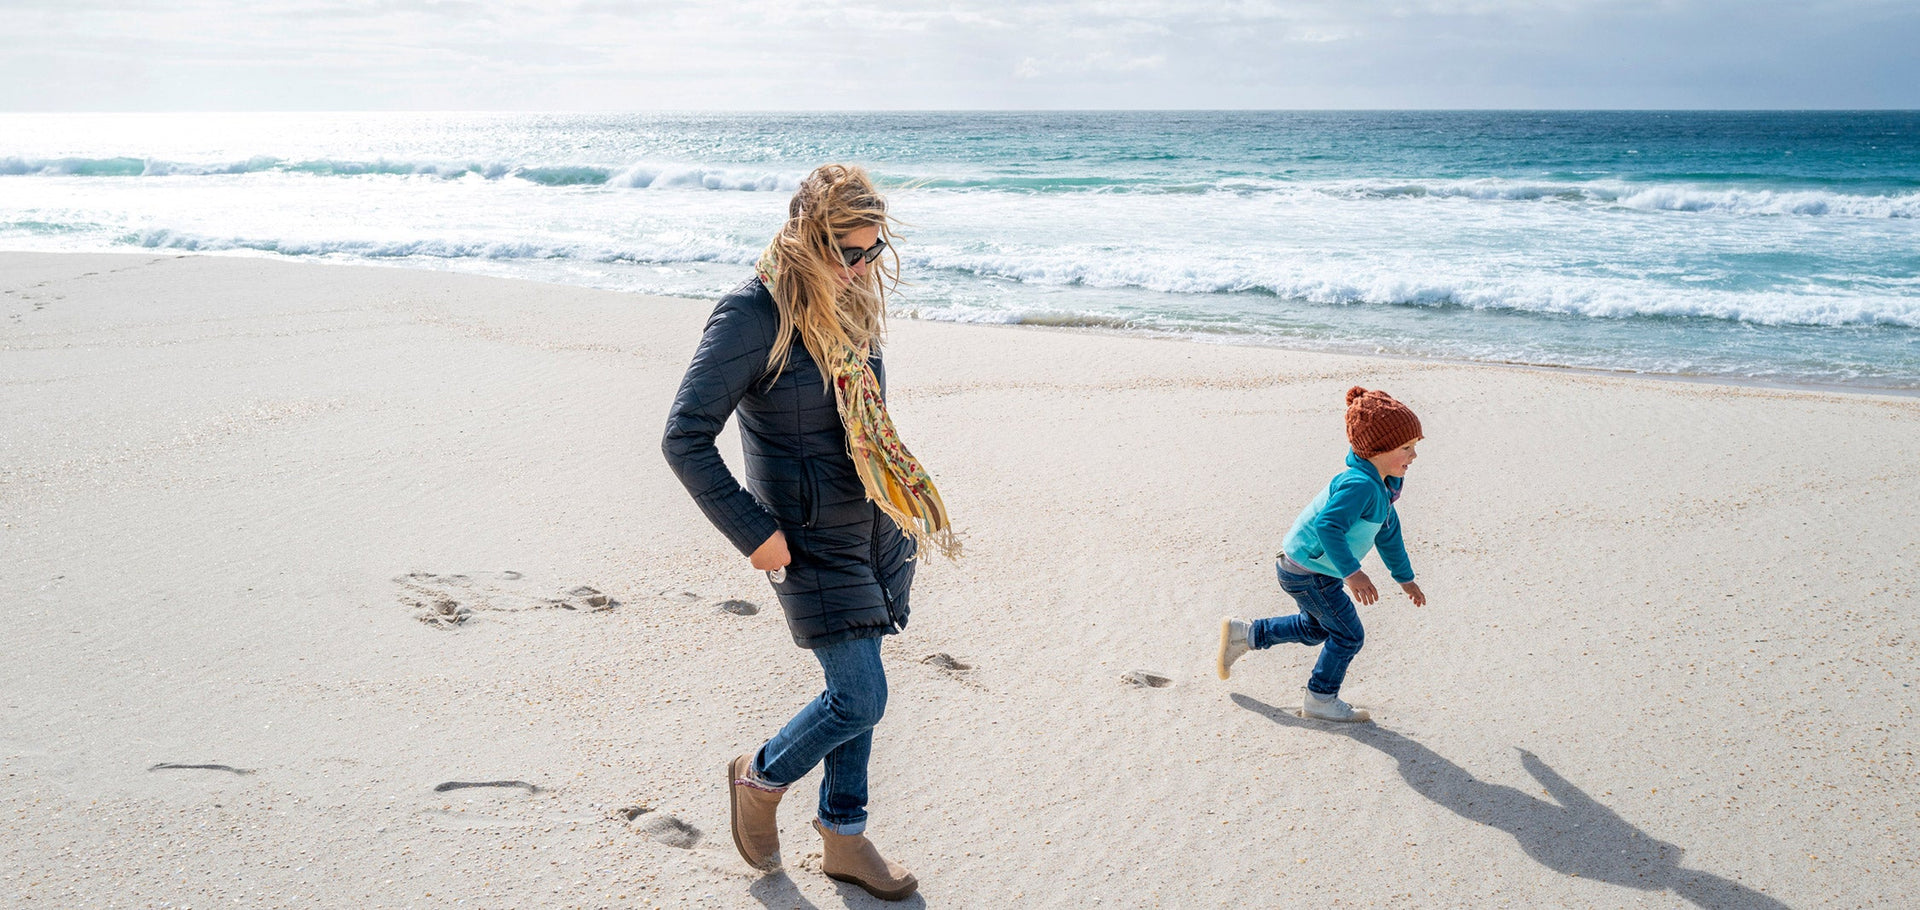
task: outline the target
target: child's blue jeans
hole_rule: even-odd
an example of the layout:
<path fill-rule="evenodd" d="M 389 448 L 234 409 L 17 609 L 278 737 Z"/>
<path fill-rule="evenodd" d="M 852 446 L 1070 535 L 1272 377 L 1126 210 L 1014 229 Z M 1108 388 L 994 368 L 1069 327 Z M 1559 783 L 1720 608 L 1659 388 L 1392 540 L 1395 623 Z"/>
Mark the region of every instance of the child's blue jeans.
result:
<path fill-rule="evenodd" d="M 1259 619 L 1252 622 L 1247 641 L 1252 649 L 1263 649 L 1284 643 L 1324 646 L 1306 687 L 1317 695 L 1330 696 L 1338 693 L 1350 662 L 1364 644 L 1364 631 L 1355 606 L 1345 591 L 1342 579 L 1316 573 L 1294 573 L 1276 564 L 1280 587 L 1296 601 L 1300 612 L 1294 615 Z"/>
<path fill-rule="evenodd" d="M 811 650 L 825 672 L 826 689 L 797 713 L 757 754 L 753 771 L 774 785 L 788 785 L 825 761 L 817 814 L 823 826 L 840 835 L 862 834 L 867 822 L 868 772 L 873 727 L 883 718 L 887 697 L 887 686 L 880 654 L 879 638 L 852 639 Z"/>

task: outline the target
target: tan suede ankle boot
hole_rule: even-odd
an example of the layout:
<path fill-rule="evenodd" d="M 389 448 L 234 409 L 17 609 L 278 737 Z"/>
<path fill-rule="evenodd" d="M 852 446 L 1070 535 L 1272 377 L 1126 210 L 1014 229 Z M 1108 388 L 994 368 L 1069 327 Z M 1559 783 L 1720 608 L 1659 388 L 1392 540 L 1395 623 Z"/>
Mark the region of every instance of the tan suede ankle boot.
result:
<path fill-rule="evenodd" d="M 841 835 L 825 829 L 816 818 L 812 824 L 824 839 L 822 870 L 829 878 L 857 885 L 878 899 L 892 901 L 904 899 L 917 891 L 917 879 L 904 868 L 881 857 L 876 847 L 863 835 Z"/>
<path fill-rule="evenodd" d="M 750 866 L 766 872 L 781 866 L 777 825 L 777 807 L 787 788 L 768 788 L 753 782 L 751 772 L 754 753 L 748 752 L 731 761 L 727 767 L 731 809 L 730 815 L 733 838 L 739 853 Z"/>

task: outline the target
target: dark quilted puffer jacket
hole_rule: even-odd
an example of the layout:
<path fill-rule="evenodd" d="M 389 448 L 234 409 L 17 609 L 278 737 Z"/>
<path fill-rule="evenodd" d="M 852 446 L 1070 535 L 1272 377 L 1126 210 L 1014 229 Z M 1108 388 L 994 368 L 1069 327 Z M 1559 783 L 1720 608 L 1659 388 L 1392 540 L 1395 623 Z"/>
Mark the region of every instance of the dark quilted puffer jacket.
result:
<path fill-rule="evenodd" d="M 750 555 L 778 529 L 785 532 L 792 559 L 783 582 L 774 586 L 796 644 L 808 648 L 899 631 L 906 624 L 915 545 L 867 498 L 849 455 L 833 395 L 814 360 L 796 336 L 784 371 L 773 378 L 767 365 L 779 322 L 776 304 L 757 277 L 722 298 L 710 317 L 697 350 L 675 397 L 662 444 L 666 460 L 708 518 L 743 555 Z M 718 453 L 714 439 L 734 413 L 739 417 L 747 487 L 743 489 Z M 884 373 L 877 352 L 872 363 L 884 389 Z"/>

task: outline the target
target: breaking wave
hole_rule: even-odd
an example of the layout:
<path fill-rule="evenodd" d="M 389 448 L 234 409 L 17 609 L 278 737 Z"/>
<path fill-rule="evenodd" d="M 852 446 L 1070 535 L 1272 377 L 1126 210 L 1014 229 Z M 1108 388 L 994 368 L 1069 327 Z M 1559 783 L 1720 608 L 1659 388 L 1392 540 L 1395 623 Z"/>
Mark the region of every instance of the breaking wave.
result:
<path fill-rule="evenodd" d="M 695 189 L 749 191 L 792 191 L 798 184 L 801 174 L 732 168 L 640 163 L 619 167 L 588 165 L 529 165 L 376 159 L 363 161 L 324 159 L 293 161 L 259 155 L 239 162 L 189 163 L 131 157 L 38 159 L 0 156 L 0 176 L 157 177 L 179 177 L 281 173 L 318 177 L 419 176 L 446 179 L 477 178 L 487 180 L 515 179 L 551 187 L 592 186 L 650 189 Z"/>
<path fill-rule="evenodd" d="M 1059 256 L 991 256 L 933 251 L 909 256 L 907 262 L 925 268 L 1036 285 L 1145 290 L 1184 295 L 1255 294 L 1319 305 L 1360 305 L 1493 310 L 1613 319 L 1690 317 L 1768 325 L 1819 326 L 1888 325 L 1920 329 L 1920 297 L 1899 293 L 1897 287 L 1873 288 L 1863 293 L 1744 291 L 1647 285 L 1643 282 L 1561 275 L 1505 280 L 1474 277 L 1412 276 L 1382 266 L 1328 262 L 1299 271 L 1277 272 L 1241 262 L 1195 263 L 1189 260 L 1160 263 L 1139 256 L 1120 262 L 1105 256 L 1080 260 Z"/>
<path fill-rule="evenodd" d="M 1920 191 L 1846 192 L 1823 188 L 1750 188 L 1705 182 L 1533 181 L 1499 178 L 1468 180 L 1354 180 L 1309 182 L 1256 174 L 1221 175 L 1208 180 L 1094 175 L 950 175 L 905 173 L 885 176 L 886 182 L 927 190 L 969 193 L 1202 195 L 1216 193 L 1244 196 L 1317 196 L 1357 202 L 1453 199 L 1505 203 L 1538 203 L 1619 207 L 1646 211 L 1766 216 L 1827 216 L 1904 219 L 1920 218 Z M 444 179 L 517 180 L 548 187 L 608 187 L 626 189 L 697 189 L 721 191 L 792 192 L 803 173 L 747 167 L 638 162 L 622 166 L 387 159 L 355 160 L 318 159 L 293 161 L 264 155 L 236 161 L 188 163 L 136 157 L 78 158 L 26 158 L 0 156 L 0 176 L 133 177 L 182 177 L 282 173 L 319 177 L 412 176 Z"/>
<path fill-rule="evenodd" d="M 1582 183 L 1531 182 L 1488 178 L 1484 180 L 1425 182 L 1351 182 L 1322 188 L 1329 195 L 1360 199 L 1458 199 L 1509 202 L 1546 202 L 1616 206 L 1649 211 L 1686 212 L 1711 212 L 1739 215 L 1848 216 L 1874 218 L 1920 218 L 1920 193 L 1854 194 L 1815 189 L 1797 190 L 1722 188 L 1698 184 L 1636 184 L 1618 181 Z"/>
<path fill-rule="evenodd" d="M 402 241 L 344 240 L 310 240 L 207 236 L 156 228 L 119 237 L 122 244 L 147 248 L 197 252 L 252 251 L 299 257 L 341 257 L 379 260 L 411 258 L 509 260 L 568 260 L 603 263 L 648 263 L 707 262 L 752 265 L 760 250 L 694 241 L 625 247 L 484 240 L 433 239 Z"/>
<path fill-rule="evenodd" d="M 1551 274 L 1522 278 L 1405 274 L 1383 265 L 1332 260 L 1282 271 L 1253 260 L 1196 263 L 1187 259 L 1115 258 L 1091 253 L 1027 253 L 988 255 L 925 249 L 903 257 L 910 270 L 934 280 L 987 279 L 1039 286 L 1152 291 L 1176 295 L 1253 295 L 1317 305 L 1459 308 L 1609 319 L 1652 318 L 1698 318 L 1773 326 L 1894 326 L 1920 329 L 1920 299 L 1898 283 L 1877 282 L 1855 290 L 1749 291 L 1653 285 L 1639 281 Z M 759 248 L 708 239 L 641 242 L 621 245 L 441 238 L 402 241 L 225 237 L 156 229 L 121 235 L 118 243 L 145 248 L 206 252 L 244 250 L 299 257 L 521 261 L 542 260 L 640 264 L 711 263 L 751 266 Z M 1024 313 L 1016 321 L 1046 324 L 1109 324 L 1105 318 L 1070 309 L 1058 312 Z"/>

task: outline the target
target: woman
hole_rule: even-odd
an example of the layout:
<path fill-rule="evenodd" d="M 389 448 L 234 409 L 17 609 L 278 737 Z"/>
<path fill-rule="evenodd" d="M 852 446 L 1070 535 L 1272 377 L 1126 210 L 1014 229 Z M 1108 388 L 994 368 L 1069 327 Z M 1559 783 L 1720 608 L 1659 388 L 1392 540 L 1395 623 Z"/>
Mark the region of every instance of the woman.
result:
<path fill-rule="evenodd" d="M 883 715 L 887 692 L 878 639 L 905 627 L 917 545 L 927 542 L 953 557 L 959 550 L 932 482 L 896 437 L 884 407 L 884 376 L 879 350 L 886 292 L 897 282 L 898 257 L 879 258 L 890 249 L 886 203 L 861 168 L 825 164 L 806 177 L 790 202 L 788 220 L 757 263 L 756 276 L 718 302 L 676 397 L 662 443 L 668 462 L 709 519 L 757 569 L 768 572 L 796 644 L 812 651 L 824 670 L 826 689 L 758 750 L 736 757 L 727 768 L 734 842 L 747 863 L 765 871 L 780 866 L 775 810 L 788 785 L 825 762 L 815 827 L 824 839 L 823 872 L 887 900 L 903 899 L 918 887 L 914 875 L 884 859 L 864 836 L 872 730 Z M 721 459 L 713 440 L 734 413 L 739 415 L 746 479 L 743 489 Z"/>

